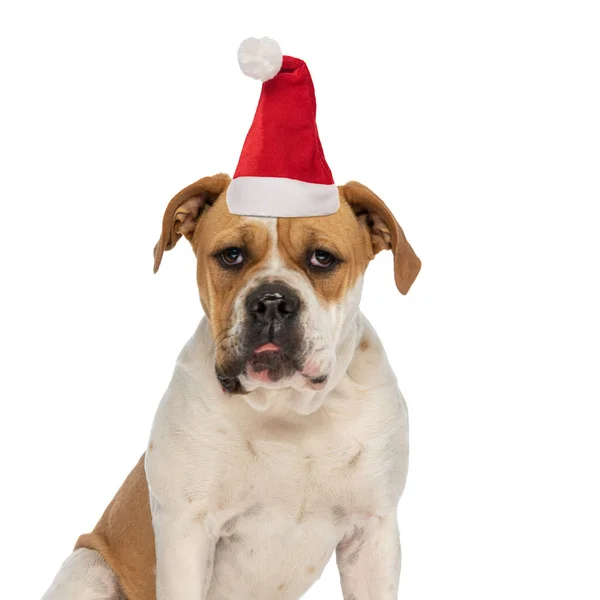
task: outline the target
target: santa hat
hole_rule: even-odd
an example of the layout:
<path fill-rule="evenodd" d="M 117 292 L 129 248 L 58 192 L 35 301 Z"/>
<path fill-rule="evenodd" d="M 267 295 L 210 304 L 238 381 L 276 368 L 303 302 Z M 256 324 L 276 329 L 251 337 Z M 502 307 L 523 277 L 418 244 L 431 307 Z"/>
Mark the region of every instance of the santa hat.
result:
<path fill-rule="evenodd" d="M 278 43 L 266 37 L 260 39 L 251 38 L 244 41 L 238 51 L 238 60 L 242 71 L 248 76 L 263 81 L 261 95 L 253 122 L 245 141 L 234 177 L 227 191 L 227 205 L 232 214 L 271 217 L 301 217 L 333 214 L 339 209 L 339 194 L 324 156 L 316 125 L 316 102 L 313 84 L 308 68 L 302 60 L 288 56 L 283 56 Z"/>

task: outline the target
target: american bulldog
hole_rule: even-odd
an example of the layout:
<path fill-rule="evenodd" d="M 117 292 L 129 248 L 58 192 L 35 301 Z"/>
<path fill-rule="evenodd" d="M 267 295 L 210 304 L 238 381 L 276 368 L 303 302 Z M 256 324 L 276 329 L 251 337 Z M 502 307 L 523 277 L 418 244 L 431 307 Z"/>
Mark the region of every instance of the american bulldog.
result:
<path fill-rule="evenodd" d="M 93 532 L 80 537 L 43 600 L 297 600 L 316 581 L 335 550 L 345 600 L 391 600 L 397 598 L 401 557 L 396 508 L 406 480 L 408 453 L 408 426 L 406 406 L 379 338 L 359 309 L 364 271 L 379 250 L 392 249 L 396 287 L 405 295 L 419 272 L 420 262 L 390 210 L 370 189 L 354 181 L 339 187 L 340 209 L 333 215 L 310 218 L 265 218 L 235 216 L 228 211 L 225 199 L 230 178 L 222 174 L 200 179 L 177 194 L 166 207 L 160 239 L 154 250 L 156 272 L 164 255 L 183 235 L 191 244 L 197 258 L 197 284 L 205 316 L 178 357 L 172 379 L 160 403 L 145 452 L 104 513 Z"/>

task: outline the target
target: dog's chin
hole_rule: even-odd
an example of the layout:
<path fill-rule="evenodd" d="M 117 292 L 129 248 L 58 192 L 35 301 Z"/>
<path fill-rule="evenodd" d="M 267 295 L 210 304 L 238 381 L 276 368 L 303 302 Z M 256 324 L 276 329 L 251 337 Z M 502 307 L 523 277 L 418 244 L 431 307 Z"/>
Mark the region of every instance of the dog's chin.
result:
<path fill-rule="evenodd" d="M 298 370 L 294 360 L 290 358 L 281 350 L 270 344 L 271 348 L 253 352 L 246 364 L 246 374 L 251 378 L 264 383 L 277 383 L 283 380 L 288 379 Z"/>

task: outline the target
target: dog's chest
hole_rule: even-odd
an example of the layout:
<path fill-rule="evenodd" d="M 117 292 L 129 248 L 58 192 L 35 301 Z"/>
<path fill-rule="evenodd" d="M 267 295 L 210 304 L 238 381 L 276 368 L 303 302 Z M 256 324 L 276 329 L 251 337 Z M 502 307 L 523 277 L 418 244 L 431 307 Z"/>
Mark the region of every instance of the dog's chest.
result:
<path fill-rule="evenodd" d="M 292 441 L 283 442 L 267 430 L 240 445 L 232 444 L 224 456 L 235 457 L 238 468 L 219 478 L 219 495 L 217 517 L 220 529 L 215 556 L 215 570 L 209 596 L 210 600 L 241 597 L 274 598 L 298 598 L 317 579 L 339 542 L 367 523 L 380 505 L 381 481 L 377 480 L 376 470 L 368 468 L 373 459 L 356 437 L 329 428 L 323 435 L 299 435 Z M 294 438 L 291 432 L 285 432 L 285 438 Z"/>
<path fill-rule="evenodd" d="M 221 403 L 212 411 L 202 410 L 202 403 L 187 402 L 184 394 L 175 389 L 158 413 L 146 462 L 146 468 L 152 495 L 162 505 L 186 512 L 193 522 L 203 522 L 215 545 L 214 561 L 210 563 L 207 600 L 232 600 L 242 598 L 290 600 L 299 598 L 317 579 L 338 545 L 370 527 L 378 527 L 379 516 L 394 510 L 403 487 L 406 474 L 407 450 L 406 412 L 395 385 L 379 386 L 372 390 L 349 381 L 330 394 L 327 405 L 313 414 L 293 417 L 284 406 L 278 413 L 276 405 L 263 414 L 242 403 Z"/>

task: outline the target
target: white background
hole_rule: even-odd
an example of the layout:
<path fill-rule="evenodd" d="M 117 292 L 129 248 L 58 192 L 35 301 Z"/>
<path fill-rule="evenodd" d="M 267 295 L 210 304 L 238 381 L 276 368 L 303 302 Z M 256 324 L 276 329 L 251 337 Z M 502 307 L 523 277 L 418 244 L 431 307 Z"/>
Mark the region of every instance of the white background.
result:
<path fill-rule="evenodd" d="M 539 0 L 367 2 L 197 2 L 71 1 L 3 3 L 0 15 L 1 389 L 1 597 L 14 600 L 40 597 L 80 533 L 89 531 L 144 448 L 154 410 L 170 377 L 176 356 L 200 319 L 192 253 L 184 242 L 166 256 L 158 276 L 152 276 L 152 248 L 158 237 L 163 210 L 172 194 L 201 176 L 234 169 L 259 96 L 259 84 L 241 76 L 236 63 L 237 44 L 248 35 L 276 36 L 286 53 L 305 58 L 318 91 L 320 137 L 336 180 L 361 179 L 388 202 L 423 262 L 423 271 L 407 298 L 399 295 L 393 285 L 391 255 L 379 256 L 367 273 L 363 306 L 385 343 L 410 408 L 412 453 L 408 487 L 399 507 L 404 554 L 401 599 L 597 599 L 600 595 L 599 471 L 600 447 L 598 208 L 600 197 L 600 22 L 597 2 Z M 306 599 L 342 598 L 332 564 Z"/>

